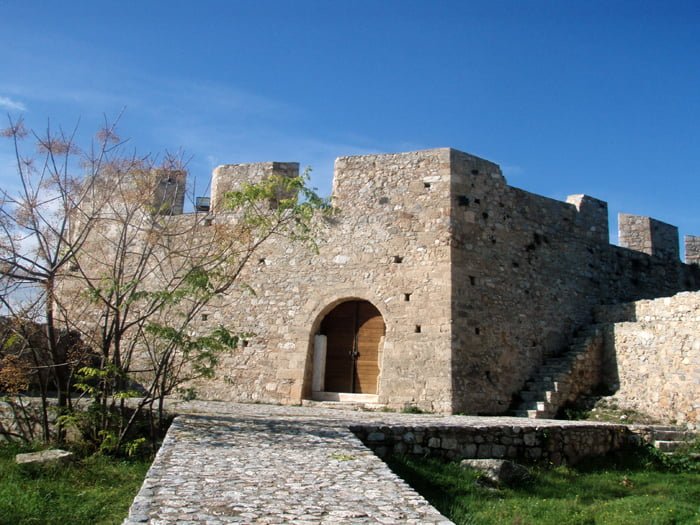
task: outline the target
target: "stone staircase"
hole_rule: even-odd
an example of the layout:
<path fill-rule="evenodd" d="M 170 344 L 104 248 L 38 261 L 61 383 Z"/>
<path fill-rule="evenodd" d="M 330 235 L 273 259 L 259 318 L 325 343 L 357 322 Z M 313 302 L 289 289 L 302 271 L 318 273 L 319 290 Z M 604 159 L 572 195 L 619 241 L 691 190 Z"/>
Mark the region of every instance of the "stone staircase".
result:
<path fill-rule="evenodd" d="M 378 403 L 378 395 L 368 394 L 336 393 L 337 392 L 314 392 L 311 400 L 306 399 L 302 401 L 302 406 L 339 409 L 342 410 L 368 411 L 379 411 L 386 408 L 386 404 Z"/>
<path fill-rule="evenodd" d="M 561 355 L 548 358 L 530 379 L 525 383 L 525 387 L 519 394 L 520 401 L 510 413 L 515 416 L 533 418 L 554 418 L 561 407 L 595 388 L 600 382 L 602 352 L 604 341 L 601 325 L 591 325 L 576 336 L 568 349 Z"/>
<path fill-rule="evenodd" d="M 641 437 L 642 441 L 651 445 L 660 451 L 668 454 L 672 454 L 685 447 L 690 443 L 700 438 L 700 433 L 673 426 L 663 426 L 659 425 L 645 426 L 631 425 L 630 429 Z M 692 456 L 697 456 L 697 454 L 692 454 Z"/>

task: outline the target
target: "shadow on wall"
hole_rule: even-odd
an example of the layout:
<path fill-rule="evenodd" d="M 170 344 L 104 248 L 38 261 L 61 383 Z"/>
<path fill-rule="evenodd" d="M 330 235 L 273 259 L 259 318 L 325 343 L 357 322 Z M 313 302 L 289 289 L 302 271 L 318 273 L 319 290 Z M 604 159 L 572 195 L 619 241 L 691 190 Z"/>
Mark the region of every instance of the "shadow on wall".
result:
<path fill-rule="evenodd" d="M 601 377 L 601 386 L 611 393 L 619 391 L 620 381 L 617 357 L 615 349 L 615 325 L 612 323 L 607 323 L 602 327 L 603 337 L 603 347 Z M 635 305 L 624 305 L 627 307 Z"/>
<path fill-rule="evenodd" d="M 624 303 L 622 304 L 598 306 L 595 310 L 595 322 L 600 323 L 603 335 L 603 345 L 601 377 L 601 386 L 611 393 L 617 392 L 619 389 L 620 381 L 617 354 L 615 347 L 615 323 L 636 322 L 637 318 L 636 303 Z"/>

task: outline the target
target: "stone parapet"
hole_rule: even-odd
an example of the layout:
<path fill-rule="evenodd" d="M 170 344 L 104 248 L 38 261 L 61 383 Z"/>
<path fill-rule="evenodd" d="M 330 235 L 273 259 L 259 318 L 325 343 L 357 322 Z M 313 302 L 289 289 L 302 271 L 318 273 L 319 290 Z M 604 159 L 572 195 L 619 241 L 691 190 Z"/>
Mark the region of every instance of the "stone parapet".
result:
<path fill-rule="evenodd" d="M 619 242 L 620 246 L 668 260 L 679 260 L 679 239 L 677 227 L 648 217 L 620 213 L 618 218 L 619 230 Z"/>
<path fill-rule="evenodd" d="M 623 426 L 605 425 L 555 426 L 549 425 L 545 427 L 504 425 L 478 426 L 377 426 L 366 424 L 349 427 L 363 443 L 381 457 L 393 455 L 408 455 L 437 457 L 452 460 L 472 458 L 504 458 L 517 461 L 550 463 L 554 465 L 574 464 L 586 458 L 602 455 L 621 448 L 627 443 L 628 430 Z"/>
<path fill-rule="evenodd" d="M 691 264 L 700 265 L 700 236 L 685 235 L 685 260 L 686 264 Z"/>
<path fill-rule="evenodd" d="M 224 206 L 224 197 L 227 192 L 238 191 L 247 183 L 259 183 L 273 175 L 279 175 L 285 177 L 296 177 L 299 173 L 299 164 L 295 162 L 262 162 L 247 164 L 229 164 L 216 167 L 213 172 L 211 186 L 211 208 L 212 213 L 225 211 Z"/>
<path fill-rule="evenodd" d="M 566 202 L 575 206 L 579 213 L 576 219 L 577 223 L 586 230 L 589 237 L 605 243 L 609 243 L 608 206 L 606 202 L 584 194 L 577 194 L 567 196 Z"/>

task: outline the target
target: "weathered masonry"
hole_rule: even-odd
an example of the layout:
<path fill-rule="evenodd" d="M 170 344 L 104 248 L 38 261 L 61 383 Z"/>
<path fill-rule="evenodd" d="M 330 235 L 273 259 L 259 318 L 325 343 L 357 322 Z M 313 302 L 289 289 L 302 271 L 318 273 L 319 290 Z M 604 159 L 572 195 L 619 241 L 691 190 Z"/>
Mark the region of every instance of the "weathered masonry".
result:
<path fill-rule="evenodd" d="M 332 203 L 340 211 L 332 223 L 321 225 L 319 253 L 281 241 L 265 245 L 245 277 L 258 294 L 232 295 L 208 308 L 200 322 L 202 328 L 221 325 L 256 334 L 245 347 L 223 359 L 217 378 L 194 386 L 201 398 L 259 402 L 300 403 L 303 399 L 357 400 L 381 403 L 394 407 L 410 405 L 433 411 L 490 414 L 505 413 L 544 360 L 565 350 L 577 331 L 591 324 L 594 306 L 670 295 L 700 288 L 699 267 L 678 260 L 678 232 L 674 227 L 647 217 L 620 216 L 620 247 L 609 244 L 607 204 L 587 195 L 572 195 L 564 203 L 508 186 L 497 164 L 448 148 L 406 153 L 344 157 L 336 160 Z M 297 174 L 295 162 L 219 166 L 213 173 L 210 222 L 235 220 L 221 208 L 222 195 L 246 181 L 260 180 L 271 173 Z M 687 262 L 698 262 L 700 245 L 692 236 L 686 243 Z"/>

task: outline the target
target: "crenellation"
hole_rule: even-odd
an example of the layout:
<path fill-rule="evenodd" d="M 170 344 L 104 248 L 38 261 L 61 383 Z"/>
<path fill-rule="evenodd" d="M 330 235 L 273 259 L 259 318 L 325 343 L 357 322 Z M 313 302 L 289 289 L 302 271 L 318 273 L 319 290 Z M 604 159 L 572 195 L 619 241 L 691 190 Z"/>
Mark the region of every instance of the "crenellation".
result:
<path fill-rule="evenodd" d="M 186 185 L 186 172 L 182 170 L 168 170 L 162 169 L 156 171 L 156 176 L 158 180 L 157 185 L 154 190 L 154 200 L 153 204 L 158 213 L 162 215 L 178 215 L 183 213 Z"/>
<path fill-rule="evenodd" d="M 245 347 L 222 358 L 216 378 L 192 383 L 200 398 L 293 404 L 309 399 L 364 399 L 393 408 L 412 406 L 431 411 L 493 414 L 506 413 L 518 392 L 546 358 L 559 354 L 573 339 L 576 331 L 590 324 L 594 306 L 673 294 L 684 289 L 700 289 L 700 272 L 678 261 L 676 229 L 647 217 L 621 217 L 621 247 L 609 245 L 607 203 L 586 195 L 571 195 L 565 203 L 509 186 L 497 164 L 448 147 L 414 152 L 340 157 L 335 162 L 332 203 L 336 211 L 332 221 L 318 221 L 317 252 L 280 237 L 263 244 L 240 276 L 256 293 L 235 289 L 210 304 L 192 328 L 205 330 L 222 324 L 235 331 L 253 333 Z M 222 165 L 213 170 L 210 225 L 236 224 L 236 214 L 224 210 L 224 194 L 240 189 L 245 182 L 259 182 L 272 175 L 293 176 L 299 173 L 299 163 L 267 163 Z M 324 366 L 323 379 L 339 386 L 329 391 L 314 389 L 314 366 Z M 690 257 L 699 252 L 691 242 Z M 672 247 L 674 231 L 676 235 L 675 258 Z M 186 214 L 176 220 L 195 220 Z"/>
<path fill-rule="evenodd" d="M 567 196 L 566 202 L 575 206 L 578 212 L 576 219 L 584 229 L 587 229 L 587 235 L 600 241 L 605 243 L 609 243 L 608 207 L 606 202 L 583 194 L 577 194 Z"/>
<path fill-rule="evenodd" d="M 638 251 L 667 260 L 679 260 L 679 239 L 677 227 L 648 217 L 620 213 L 618 218 L 619 226 L 619 243 L 621 247 L 627 248 Z"/>
<path fill-rule="evenodd" d="M 273 175 L 277 175 L 285 177 L 296 177 L 299 173 L 299 163 L 293 162 L 261 162 L 261 163 L 221 165 L 215 168 L 212 175 L 210 208 L 212 213 L 220 213 L 224 211 L 224 196 L 227 192 L 240 191 L 245 183 L 258 183 Z"/>
<path fill-rule="evenodd" d="M 685 235 L 685 260 L 686 264 L 700 265 L 700 236 Z"/>

